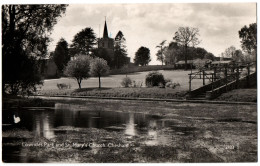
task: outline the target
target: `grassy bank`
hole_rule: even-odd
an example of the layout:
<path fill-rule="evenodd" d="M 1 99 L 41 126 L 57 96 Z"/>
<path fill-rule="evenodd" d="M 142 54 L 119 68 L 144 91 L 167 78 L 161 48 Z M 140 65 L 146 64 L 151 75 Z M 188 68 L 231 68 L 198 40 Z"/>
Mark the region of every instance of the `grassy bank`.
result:
<path fill-rule="evenodd" d="M 39 91 L 39 94 L 44 95 L 51 96 L 56 95 L 60 95 L 81 96 L 89 96 L 108 97 L 120 97 L 141 98 L 152 98 L 173 99 L 180 99 L 184 98 L 187 93 L 187 91 L 185 91 L 179 88 L 174 89 L 170 88 L 161 88 L 155 87 L 153 88 L 100 88 L 102 89 L 96 88 L 87 88 L 72 90 L 45 90 Z"/>
<path fill-rule="evenodd" d="M 79 128 L 67 126 L 60 126 L 52 129 L 55 133 L 55 137 L 50 139 L 43 137 L 36 136 L 30 131 L 23 129 L 14 128 L 10 130 L 3 130 L 3 147 L 6 149 L 18 148 L 26 144 L 46 143 L 50 146 L 36 146 L 24 147 L 22 154 L 23 162 L 105 162 L 103 163 L 112 162 L 141 162 L 221 162 L 257 162 L 257 109 L 255 105 L 232 105 L 175 103 L 159 102 L 141 102 L 131 101 L 92 100 L 88 101 L 81 101 L 81 106 L 87 111 L 98 107 L 103 111 L 111 111 L 140 112 L 158 117 L 158 122 L 170 123 L 174 126 L 159 128 L 144 128 L 143 131 L 154 130 L 158 132 L 158 137 L 164 133 L 170 141 L 166 144 L 159 142 L 155 145 L 148 145 L 143 142 L 153 139 L 147 135 L 130 136 L 118 131 L 114 131 L 92 128 Z M 88 146 L 88 142 L 98 145 L 107 145 L 110 143 L 117 145 L 128 145 L 128 147 L 98 147 Z M 79 146 L 73 145 L 73 143 L 86 144 L 86 146 Z M 62 102 L 73 104 L 72 100 Z M 63 145 L 68 142 L 68 146 Z M 5 155 L 9 153 L 4 152 Z"/>
<path fill-rule="evenodd" d="M 227 101 L 231 101 L 248 102 L 257 102 L 257 89 L 255 88 L 251 89 L 236 89 L 226 93 L 223 93 L 222 95 L 215 99 L 216 100 Z"/>
<path fill-rule="evenodd" d="M 56 102 L 44 100 L 35 98 L 35 99 L 24 97 L 12 96 L 8 96 L 8 95 L 3 97 L 3 106 L 2 106 L 5 110 L 5 108 L 16 107 L 54 107 L 55 103 Z"/>

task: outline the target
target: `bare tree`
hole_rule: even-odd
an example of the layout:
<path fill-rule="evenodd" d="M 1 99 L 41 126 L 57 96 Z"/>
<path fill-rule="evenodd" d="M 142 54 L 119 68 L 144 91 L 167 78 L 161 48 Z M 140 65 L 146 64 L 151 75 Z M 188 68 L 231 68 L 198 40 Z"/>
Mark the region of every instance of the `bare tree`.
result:
<path fill-rule="evenodd" d="M 166 41 L 167 40 L 163 40 L 160 44 L 156 46 L 156 48 L 160 48 L 161 49 L 157 52 L 156 57 L 157 55 L 157 60 L 161 61 L 162 62 L 162 66 L 165 58 L 163 54 L 165 48 L 164 45 Z"/>
<path fill-rule="evenodd" d="M 187 70 L 187 53 L 188 47 L 194 47 L 200 43 L 200 40 L 198 38 L 199 34 L 199 30 L 198 28 L 186 27 L 179 27 L 178 31 L 176 33 L 175 31 L 175 36 L 173 37 L 173 41 L 174 40 L 183 47 L 183 50 L 185 58 L 185 70 Z"/>
<path fill-rule="evenodd" d="M 235 54 L 236 50 L 237 49 L 233 46 L 231 46 L 225 50 L 224 53 L 224 57 L 229 58 L 233 58 Z"/>

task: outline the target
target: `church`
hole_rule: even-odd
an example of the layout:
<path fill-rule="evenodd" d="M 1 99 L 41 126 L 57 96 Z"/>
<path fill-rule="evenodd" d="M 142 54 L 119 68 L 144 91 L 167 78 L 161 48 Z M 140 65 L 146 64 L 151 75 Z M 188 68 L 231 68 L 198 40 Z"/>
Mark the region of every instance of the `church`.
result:
<path fill-rule="evenodd" d="M 103 35 L 103 37 L 102 38 L 98 38 L 98 48 L 102 48 L 105 49 L 111 59 L 115 59 L 114 46 L 114 39 L 109 37 L 108 34 L 108 32 L 106 20 L 105 21 Z M 122 63 L 125 65 L 130 64 L 130 57 L 124 57 L 124 59 L 122 62 L 122 58 L 120 62 L 118 62 L 118 61 L 117 59 L 117 63 Z"/>
<path fill-rule="evenodd" d="M 104 31 L 103 32 L 103 36 L 102 38 L 98 38 L 98 48 L 104 48 L 108 53 L 111 58 L 115 57 L 114 56 L 114 39 L 109 37 L 108 34 L 107 26 L 106 21 L 105 19 Z"/>

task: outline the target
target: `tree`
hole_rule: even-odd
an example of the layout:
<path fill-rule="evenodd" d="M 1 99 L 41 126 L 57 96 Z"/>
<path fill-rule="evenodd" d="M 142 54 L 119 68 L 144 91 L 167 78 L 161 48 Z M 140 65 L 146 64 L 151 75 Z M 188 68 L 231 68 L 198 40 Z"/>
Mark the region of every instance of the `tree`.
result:
<path fill-rule="evenodd" d="M 92 51 L 92 57 L 98 57 L 103 59 L 106 60 L 108 65 L 111 66 L 112 66 L 113 61 L 112 58 L 109 53 L 106 49 L 101 47 L 102 48 L 94 48 Z"/>
<path fill-rule="evenodd" d="M 239 49 L 237 50 L 235 50 L 235 51 L 232 58 L 235 62 L 243 62 L 247 59 L 245 59 L 243 54 L 241 50 Z"/>
<path fill-rule="evenodd" d="M 157 60 L 158 60 L 162 62 L 162 66 L 165 59 L 164 52 L 165 47 L 164 46 L 164 45 L 166 41 L 167 40 L 163 40 L 160 44 L 156 46 L 156 48 L 160 48 L 160 50 L 158 50 L 157 54 L 156 52 Z"/>
<path fill-rule="evenodd" d="M 21 86 L 23 80 L 32 80 L 32 82 L 25 81 L 31 85 L 39 83 L 39 81 L 30 79 L 33 78 L 38 78 L 37 74 L 39 74 L 38 72 L 34 72 L 34 76 L 21 73 L 28 69 L 28 71 L 32 71 L 38 67 L 36 63 L 29 63 L 36 66 L 33 66 L 24 65 L 25 62 L 36 60 L 36 59 L 30 57 L 44 57 L 47 52 L 47 46 L 49 41 L 49 36 L 52 30 L 53 26 L 57 23 L 57 19 L 66 11 L 66 5 L 53 5 L 50 4 L 46 5 L 2 5 L 2 53 L 3 67 L 2 88 L 4 93 L 6 89 L 12 86 L 19 85 L 18 90 L 24 90 Z M 25 78 L 28 76 L 29 78 Z"/>
<path fill-rule="evenodd" d="M 213 61 L 215 58 L 215 57 L 212 53 L 208 52 L 207 53 L 204 58 L 207 59 L 209 59 Z"/>
<path fill-rule="evenodd" d="M 89 56 L 83 55 L 79 55 L 81 56 L 77 56 L 74 60 L 69 61 L 65 69 L 64 74 L 69 77 L 76 79 L 77 82 L 79 86 L 79 89 L 81 89 L 81 83 L 83 79 L 86 79 L 90 77 L 90 73 L 89 75 L 90 69 L 90 64 L 93 58 L 92 58 Z"/>
<path fill-rule="evenodd" d="M 116 36 L 115 39 L 115 46 L 119 46 L 120 48 L 124 48 L 125 50 L 126 46 L 125 44 L 126 40 L 122 32 L 120 31 L 119 31 Z"/>
<path fill-rule="evenodd" d="M 96 36 L 92 28 L 88 27 L 82 30 L 74 36 L 73 41 L 72 39 L 71 49 L 70 54 L 71 52 L 71 56 L 80 55 L 80 54 L 85 55 L 90 55 L 93 49 L 96 44 Z"/>
<path fill-rule="evenodd" d="M 243 39 L 242 40 L 241 42 L 242 46 L 242 49 L 247 53 L 250 55 L 255 56 L 256 59 L 257 43 L 257 24 L 255 23 L 253 23 L 248 26 L 250 27 L 248 27 L 245 25 L 239 32 L 239 38 Z"/>
<path fill-rule="evenodd" d="M 229 58 L 233 58 L 234 54 L 235 56 L 236 48 L 233 46 L 231 46 L 225 50 L 223 54 L 224 57 Z"/>
<path fill-rule="evenodd" d="M 194 53 L 195 51 L 194 55 L 195 54 L 194 56 L 197 58 L 201 59 L 206 58 L 207 52 L 204 48 L 198 47 L 196 48 L 194 48 Z"/>
<path fill-rule="evenodd" d="M 145 66 L 148 65 L 148 64 L 151 60 L 150 56 L 150 52 L 149 48 L 143 47 L 143 46 L 139 48 L 135 54 L 134 63 L 137 65 Z"/>
<path fill-rule="evenodd" d="M 9 64 L 8 68 L 13 71 L 8 71 L 8 73 L 12 73 L 12 75 L 8 75 L 8 80 L 5 80 L 7 84 L 6 85 L 4 91 L 16 95 L 19 93 L 22 94 L 31 94 L 31 93 L 36 91 L 36 85 L 40 85 L 43 84 L 39 71 L 39 65 L 37 64 L 36 57 L 31 56 L 27 56 L 26 52 L 24 50 L 17 48 L 16 52 L 12 52 L 15 53 L 5 57 L 5 62 L 10 62 L 14 60 L 15 60 L 14 63 L 9 63 Z"/>
<path fill-rule="evenodd" d="M 107 65 L 107 61 L 101 58 L 97 58 L 93 59 L 93 60 L 90 65 L 90 72 L 92 76 L 100 78 L 99 79 L 99 88 L 101 88 L 101 76 L 104 76 L 109 70 L 109 66 Z"/>
<path fill-rule="evenodd" d="M 127 55 L 126 45 L 125 44 L 126 40 L 122 32 L 120 31 L 119 31 L 116 36 L 115 38 L 114 51 L 114 60 L 113 64 L 114 64 L 116 68 L 120 68 L 126 64 L 129 63 Z"/>
<path fill-rule="evenodd" d="M 63 38 L 61 38 L 57 44 L 55 50 L 53 54 L 53 59 L 58 68 L 59 71 L 62 72 L 63 72 L 63 69 L 67 64 L 70 59 L 68 45 L 67 41 Z"/>
<path fill-rule="evenodd" d="M 224 49 L 226 50 L 222 53 L 221 54 L 222 57 L 225 58 L 232 58 L 233 61 L 238 62 L 244 62 L 245 60 L 245 58 L 241 50 L 239 49 L 237 49 L 233 46 L 228 47 L 230 48 Z"/>
<path fill-rule="evenodd" d="M 168 66 L 168 64 L 171 65 L 175 64 L 177 61 L 178 50 L 174 48 L 168 47 L 166 47 L 165 50 L 164 55 L 165 53 L 165 62 Z"/>
<path fill-rule="evenodd" d="M 185 70 L 187 70 L 187 63 L 188 51 L 188 47 L 190 46 L 194 47 L 200 43 L 199 39 L 198 38 L 199 34 L 199 30 L 198 28 L 186 27 L 180 27 L 176 33 L 175 31 L 175 36 L 173 37 L 173 41 L 174 40 L 183 47 L 183 51 L 185 59 Z"/>

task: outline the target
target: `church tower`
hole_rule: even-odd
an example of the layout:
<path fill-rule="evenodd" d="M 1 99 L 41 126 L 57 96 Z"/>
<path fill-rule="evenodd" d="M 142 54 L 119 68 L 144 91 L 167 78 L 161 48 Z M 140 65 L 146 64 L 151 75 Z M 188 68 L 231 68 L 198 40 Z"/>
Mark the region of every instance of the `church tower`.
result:
<path fill-rule="evenodd" d="M 105 21 L 103 35 L 103 37 L 98 39 L 98 48 L 104 48 L 108 51 L 114 51 L 114 39 L 109 37 L 108 34 L 107 26 L 106 21 L 105 19 Z"/>

